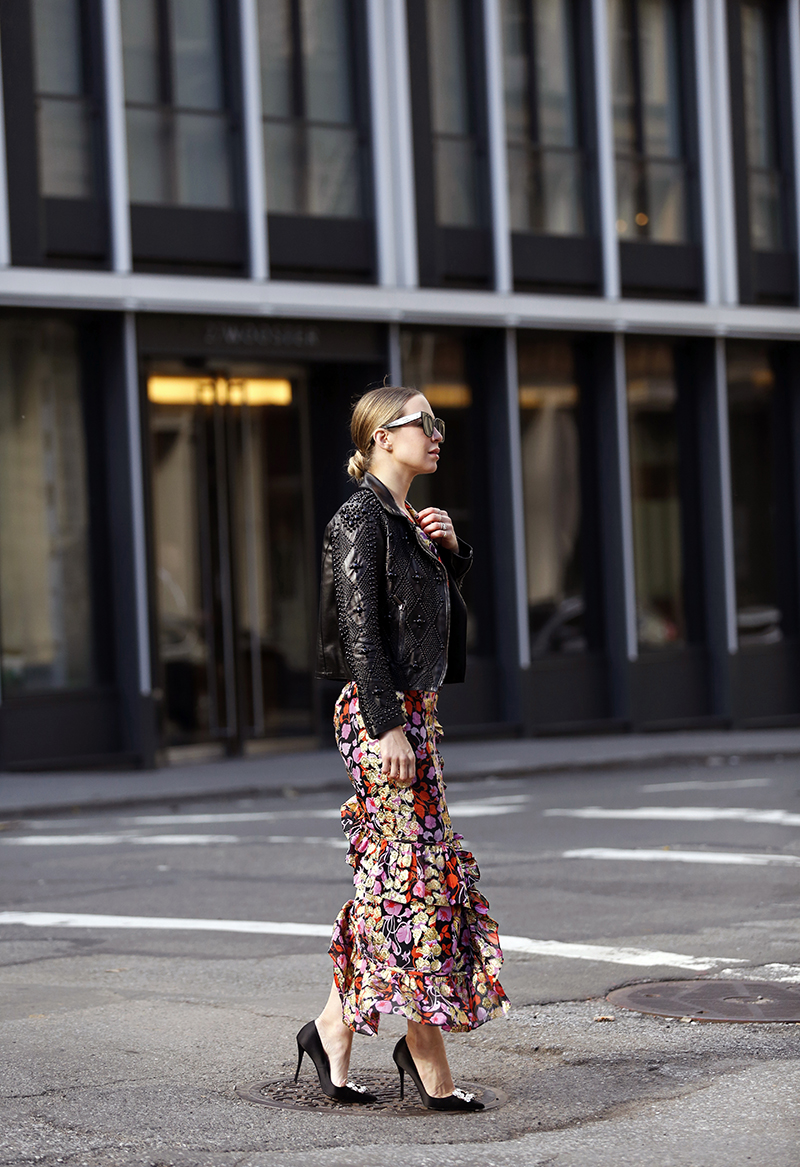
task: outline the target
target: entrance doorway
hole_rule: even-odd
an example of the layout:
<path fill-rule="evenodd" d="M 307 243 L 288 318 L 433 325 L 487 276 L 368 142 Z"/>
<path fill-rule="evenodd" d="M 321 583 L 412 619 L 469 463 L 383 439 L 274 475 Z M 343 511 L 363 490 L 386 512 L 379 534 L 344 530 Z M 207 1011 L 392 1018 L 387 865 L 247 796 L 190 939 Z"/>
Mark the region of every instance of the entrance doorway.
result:
<path fill-rule="evenodd" d="M 247 748 L 247 743 L 312 734 L 312 681 L 313 575 L 310 540 L 312 531 L 307 394 L 303 370 L 243 364 L 193 374 L 185 365 L 161 362 L 147 374 L 151 447 L 155 615 L 160 673 L 162 746 L 220 742 L 231 754 Z"/>

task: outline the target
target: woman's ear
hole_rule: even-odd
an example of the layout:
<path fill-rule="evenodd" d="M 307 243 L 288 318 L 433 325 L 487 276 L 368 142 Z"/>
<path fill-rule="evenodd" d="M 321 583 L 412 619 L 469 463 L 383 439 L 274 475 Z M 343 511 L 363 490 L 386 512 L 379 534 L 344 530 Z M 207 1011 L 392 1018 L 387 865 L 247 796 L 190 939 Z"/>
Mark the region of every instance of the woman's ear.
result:
<path fill-rule="evenodd" d="M 388 431 L 384 429 L 379 429 L 375 431 L 373 438 L 376 445 L 390 453 L 392 449 L 391 440 Z"/>

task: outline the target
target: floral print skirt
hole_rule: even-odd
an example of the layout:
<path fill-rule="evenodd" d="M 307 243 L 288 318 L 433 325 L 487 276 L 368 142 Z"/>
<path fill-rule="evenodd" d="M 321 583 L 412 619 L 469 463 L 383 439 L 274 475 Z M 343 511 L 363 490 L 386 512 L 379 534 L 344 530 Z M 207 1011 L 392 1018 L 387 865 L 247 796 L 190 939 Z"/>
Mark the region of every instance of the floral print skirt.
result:
<path fill-rule="evenodd" d="M 407 719 L 404 729 L 418 759 L 413 785 L 403 789 L 381 777 L 380 742 L 370 738 L 360 714 L 356 684 L 350 681 L 337 702 L 334 721 L 337 743 L 356 792 L 342 807 L 342 825 L 350 843 L 348 861 L 354 868 L 355 897 L 343 907 L 335 923 L 330 950 L 345 1023 L 357 1033 L 376 1034 L 381 1014 L 392 1013 L 450 1031 L 468 1031 L 505 1012 L 510 1005 L 497 978 L 502 962 L 497 925 L 489 915 L 488 901 L 475 889 L 480 873 L 472 854 L 461 846 L 462 837 L 453 832 L 445 800 L 441 758 L 436 745 L 441 728 L 436 720 L 436 692 L 424 691 L 397 693 L 404 701 Z"/>

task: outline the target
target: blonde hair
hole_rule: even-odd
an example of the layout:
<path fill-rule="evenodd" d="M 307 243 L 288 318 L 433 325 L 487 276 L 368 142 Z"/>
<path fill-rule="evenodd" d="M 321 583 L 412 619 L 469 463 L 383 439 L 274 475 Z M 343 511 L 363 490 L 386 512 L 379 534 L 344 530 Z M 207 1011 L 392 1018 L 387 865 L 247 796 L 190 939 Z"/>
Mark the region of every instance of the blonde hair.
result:
<path fill-rule="evenodd" d="M 404 415 L 405 404 L 413 397 L 419 395 L 415 388 L 388 386 L 384 385 L 368 391 L 362 395 L 354 405 L 351 418 L 351 436 L 356 450 L 347 463 L 347 474 L 360 482 L 369 468 L 374 447 L 373 442 L 373 435 L 378 428 Z"/>

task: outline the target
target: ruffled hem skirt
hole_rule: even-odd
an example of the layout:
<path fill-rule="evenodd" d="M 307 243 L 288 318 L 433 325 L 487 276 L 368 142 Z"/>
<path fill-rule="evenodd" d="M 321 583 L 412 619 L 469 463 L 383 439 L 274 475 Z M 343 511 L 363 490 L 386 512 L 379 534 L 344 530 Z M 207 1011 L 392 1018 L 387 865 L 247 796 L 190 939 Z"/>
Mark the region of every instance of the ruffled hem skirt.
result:
<path fill-rule="evenodd" d="M 338 744 L 356 792 L 342 808 L 343 827 L 350 843 L 348 859 L 354 869 L 355 897 L 343 907 L 335 923 L 330 950 L 345 1023 L 356 1032 L 376 1034 L 381 1014 L 395 1013 L 411 1020 L 458 1032 L 468 1031 L 507 1011 L 509 1004 L 498 978 L 502 957 L 497 926 L 477 885 L 480 873 L 475 859 L 452 830 L 444 796 L 441 762 L 436 743 L 441 730 L 435 718 L 436 693 L 412 690 L 402 695 L 408 719 L 405 730 L 418 759 L 415 781 L 410 788 L 398 788 L 380 776 L 380 744 L 368 736 L 359 712 L 356 685 L 351 682 L 343 691 L 336 708 L 335 725 Z"/>

